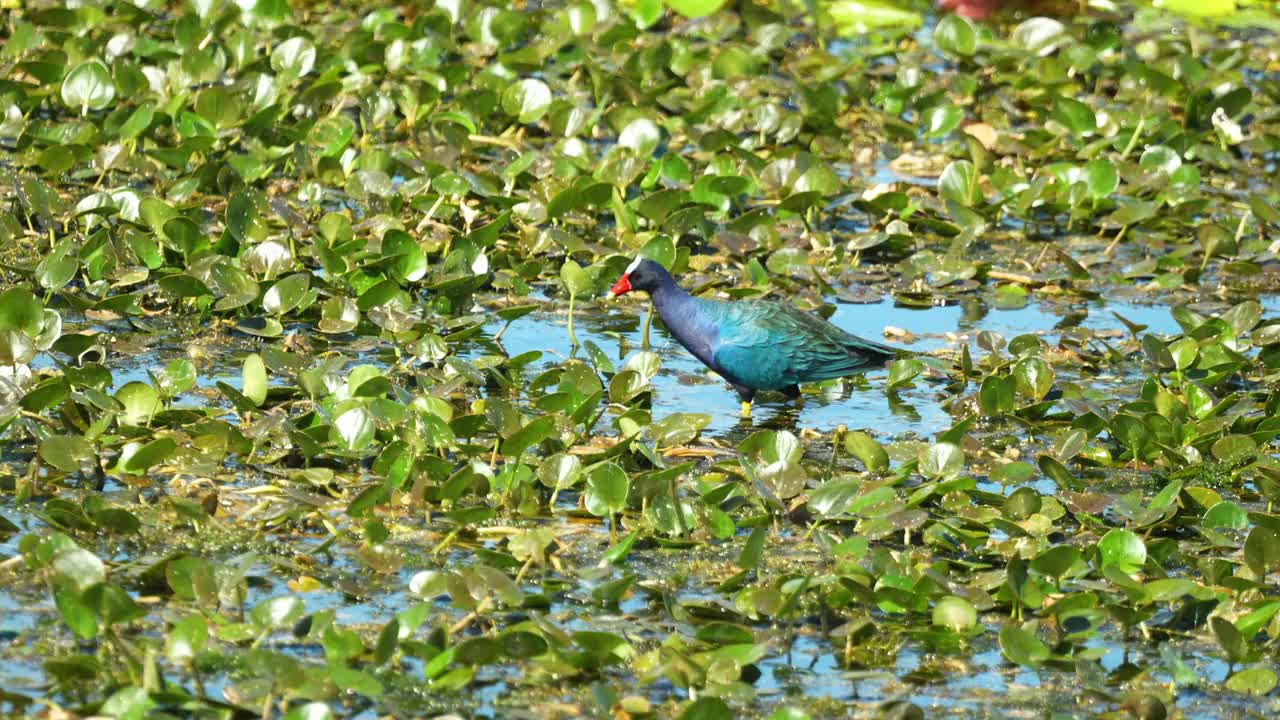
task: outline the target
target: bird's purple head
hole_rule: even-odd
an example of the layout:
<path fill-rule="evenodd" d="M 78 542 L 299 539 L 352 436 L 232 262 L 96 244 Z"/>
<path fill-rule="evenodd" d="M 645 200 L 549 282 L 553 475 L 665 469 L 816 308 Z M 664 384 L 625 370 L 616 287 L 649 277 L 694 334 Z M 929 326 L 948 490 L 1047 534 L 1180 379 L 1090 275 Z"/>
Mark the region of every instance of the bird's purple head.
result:
<path fill-rule="evenodd" d="M 644 258 L 637 257 L 627 268 L 622 275 L 611 288 L 609 292 L 609 297 L 613 298 L 630 292 L 634 289 L 631 280 L 631 274 L 636 271 Z"/>

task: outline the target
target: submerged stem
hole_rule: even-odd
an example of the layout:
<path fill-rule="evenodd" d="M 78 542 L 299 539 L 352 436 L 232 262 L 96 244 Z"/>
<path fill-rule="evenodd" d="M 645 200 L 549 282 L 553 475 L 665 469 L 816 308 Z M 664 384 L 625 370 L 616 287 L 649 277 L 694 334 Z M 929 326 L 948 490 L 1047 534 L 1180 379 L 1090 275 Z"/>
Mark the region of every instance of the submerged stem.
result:
<path fill-rule="evenodd" d="M 682 537 L 689 532 L 683 514 L 682 506 L 679 500 L 677 484 L 674 477 L 669 480 L 669 490 L 675 515 L 677 527 Z"/>
<path fill-rule="evenodd" d="M 511 325 L 513 321 L 507 321 L 500 330 L 496 333 L 492 339 L 494 342 L 498 342 Z"/>
<path fill-rule="evenodd" d="M 574 325 L 574 316 L 576 295 L 571 292 L 570 296 L 568 312 L 568 332 L 572 347 L 576 349 L 579 345 L 576 335 Z"/>
<path fill-rule="evenodd" d="M 654 306 L 651 299 L 642 329 L 642 348 L 646 350 L 650 348 L 650 330 L 652 323 L 654 312 Z"/>

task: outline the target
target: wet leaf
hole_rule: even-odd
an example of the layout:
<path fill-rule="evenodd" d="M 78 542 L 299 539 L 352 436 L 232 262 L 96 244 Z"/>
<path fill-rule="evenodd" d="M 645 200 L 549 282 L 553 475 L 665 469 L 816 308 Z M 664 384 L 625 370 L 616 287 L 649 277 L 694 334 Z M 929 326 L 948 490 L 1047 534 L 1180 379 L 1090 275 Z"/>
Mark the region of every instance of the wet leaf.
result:
<path fill-rule="evenodd" d="M 1096 199 L 1103 199 L 1108 197 L 1119 188 L 1119 176 L 1114 164 L 1104 158 L 1096 158 L 1088 163 L 1085 167 L 1086 182 L 1090 196 Z"/>
<path fill-rule="evenodd" d="M 1034 668 L 1040 666 L 1050 658 L 1051 654 L 1047 646 L 1032 633 L 1025 629 L 1012 624 L 1007 624 L 1001 627 L 999 634 L 999 645 L 1002 653 L 1009 661 L 1022 666 Z"/>
<path fill-rule="evenodd" d="M 1003 485 L 1018 485 L 1030 481 L 1035 475 L 1036 467 L 1021 461 L 1015 461 L 998 466 L 991 471 L 990 477 L 993 482 L 997 482 Z"/>
<path fill-rule="evenodd" d="M 100 711 L 103 715 L 124 720 L 141 720 L 156 704 L 145 689 L 138 687 L 127 687 L 116 691 L 101 704 Z"/>
<path fill-rule="evenodd" d="M 713 419 L 711 415 L 704 413 L 675 413 L 655 422 L 648 427 L 646 434 L 655 442 L 658 447 L 676 447 L 690 443 L 697 438 L 700 431 L 711 423 Z"/>
<path fill-rule="evenodd" d="M 863 432 L 856 431 L 848 434 L 844 440 L 845 449 L 848 453 L 860 461 L 867 470 L 873 472 L 883 472 L 889 469 L 889 456 L 882 446 L 869 435 Z"/>
<path fill-rule="evenodd" d="M 704 17 L 715 12 L 725 5 L 726 0 L 663 0 L 667 6 L 676 12 L 688 18 L 695 18 Z"/>
<path fill-rule="evenodd" d="M 1184 15 L 1198 17 L 1213 17 L 1229 15 L 1237 11 L 1237 0 L 1206 0 L 1202 2 L 1194 2 L 1190 0 L 1161 0 L 1160 6 L 1170 11 Z"/>
<path fill-rule="evenodd" d="M 168 633 L 165 640 L 165 655 L 172 663 L 191 663 L 199 653 L 203 651 L 209 636 L 207 620 L 198 615 L 190 615 L 175 623 Z"/>
<path fill-rule="evenodd" d="M 878 0 L 837 0 L 827 6 L 827 11 L 836 24 L 837 31 L 842 36 L 862 35 L 877 28 L 912 28 L 922 26 L 924 20 L 919 14 L 890 3 L 884 3 Z"/>
<path fill-rule="evenodd" d="M 120 419 L 123 424 L 136 426 L 149 424 L 156 413 L 162 409 L 160 398 L 153 387 L 145 383 L 135 381 L 126 384 L 117 391 L 115 398 L 123 407 L 123 414 Z"/>
<path fill-rule="evenodd" d="M 1031 560 L 1030 567 L 1034 571 L 1059 580 L 1074 570 L 1081 567 L 1083 555 L 1077 548 L 1069 545 L 1059 545 L 1046 550 Z"/>
<path fill-rule="evenodd" d="M 622 147 L 630 148 L 639 156 L 646 157 L 651 156 L 661 140 L 661 131 L 653 121 L 646 118 L 637 118 L 628 124 L 620 133 L 618 139 L 618 144 Z"/>
<path fill-rule="evenodd" d="M 176 442 L 170 438 L 158 438 L 144 444 L 131 443 L 125 446 L 121 453 L 119 466 L 125 472 L 133 474 L 142 474 L 171 457 L 176 449 Z"/>
<path fill-rule="evenodd" d="M 930 479 L 944 479 L 953 477 L 963 471 L 965 459 L 964 452 L 956 445 L 949 443 L 937 443 L 922 450 L 919 457 L 920 472 Z"/>
<path fill-rule="evenodd" d="M 541 80 L 529 78 L 517 82 L 508 87 L 503 94 L 502 101 L 503 110 L 508 114 L 517 118 L 520 123 L 527 124 L 535 123 L 545 115 L 551 103 L 552 99 L 550 88 Z"/>
<path fill-rule="evenodd" d="M 1099 540 L 1098 547 L 1102 568 L 1114 566 L 1127 573 L 1134 573 L 1146 562 L 1147 550 L 1145 544 L 1139 536 L 1131 531 L 1119 529 L 1111 529 Z"/>
<path fill-rule="evenodd" d="M 266 292 L 263 297 L 262 303 L 264 311 L 277 315 L 283 315 L 288 313 L 299 305 L 305 297 L 310 284 L 310 275 L 299 273 L 284 277 L 276 281 Z"/>
<path fill-rule="evenodd" d="M 953 105 L 946 105 L 933 108 L 925 115 L 926 137 L 942 137 L 956 129 L 964 118 L 963 110 Z"/>
<path fill-rule="evenodd" d="M 617 464 L 610 462 L 605 462 L 594 466 L 585 472 L 587 489 L 584 497 L 587 509 L 594 515 L 604 517 L 621 512 L 625 509 L 630 488 L 630 483 L 626 473 Z"/>
<path fill-rule="evenodd" d="M 1280 571 L 1280 532 L 1273 528 L 1259 526 L 1251 529 L 1244 546 L 1244 558 L 1250 569 L 1261 578 L 1273 572 Z"/>
<path fill-rule="evenodd" d="M 570 260 L 561 265 L 560 276 L 561 281 L 570 294 L 575 296 L 587 293 L 591 287 L 591 279 L 577 262 Z"/>
<path fill-rule="evenodd" d="M 1049 17 L 1033 17 L 1024 21 L 1015 27 L 1011 35 L 1011 42 L 1016 46 L 1030 53 L 1041 56 L 1046 56 L 1051 54 L 1062 45 L 1068 44 L 1071 40 L 1066 28 L 1060 21 Z"/>
<path fill-rule="evenodd" d="M 48 436 L 40 442 L 39 452 L 42 459 L 50 465 L 64 472 L 78 472 L 84 464 L 96 458 L 92 445 L 81 436 Z"/>
<path fill-rule="evenodd" d="M 726 703 L 721 699 L 713 697 L 703 697 L 686 706 L 679 716 L 680 720 L 732 720 L 735 716 Z"/>
<path fill-rule="evenodd" d="M 964 207 L 972 207 L 979 198 L 979 192 L 977 180 L 977 171 L 971 162 L 964 160 L 957 160 L 947 165 L 939 179 L 939 193 L 942 198 L 953 201 Z"/>
<path fill-rule="evenodd" d="M 759 431 L 749 436 L 738 445 L 739 461 L 763 497 L 785 500 L 799 494 L 803 489 L 808 477 L 800 462 L 802 449 L 797 437 L 786 431 Z"/>
<path fill-rule="evenodd" d="M 90 587 L 104 581 L 106 576 L 105 566 L 97 556 L 83 548 L 73 547 L 56 554 L 49 563 L 55 580 L 62 587 L 81 593 Z"/>
<path fill-rule="evenodd" d="M 1216 504 L 1206 511 L 1201 523 L 1204 527 L 1220 529 L 1243 530 L 1250 526 L 1246 512 L 1233 502 L 1223 501 Z"/>
<path fill-rule="evenodd" d="M 888 377 L 886 384 L 886 392 L 890 392 L 907 385 L 924 371 L 924 365 L 920 360 L 913 358 L 901 358 L 893 361 L 890 365 Z"/>
<path fill-rule="evenodd" d="M 104 64 L 97 60 L 87 60 L 73 67 L 63 81 L 61 89 L 61 98 L 68 107 L 79 111 L 83 114 L 90 110 L 100 110 L 110 105 L 115 98 L 116 88 L 110 72 Z"/>
<path fill-rule="evenodd" d="M 303 602 L 299 598 L 288 596 L 281 596 L 262 601 L 254 606 L 250 614 L 250 618 L 254 624 L 263 629 L 278 628 L 289 625 L 300 619 L 305 611 Z"/>
<path fill-rule="evenodd" d="M 933 608 L 932 621 L 935 626 L 944 627 L 956 632 L 962 632 L 977 625 L 977 613 L 972 603 L 962 598 L 954 596 L 947 596 L 937 601 Z"/>
<path fill-rule="evenodd" d="M 946 15 L 937 25 L 934 30 L 933 37 L 936 47 L 945 54 L 956 56 L 968 56 L 974 54 L 977 47 L 977 34 L 970 21 L 957 15 Z"/>
<path fill-rule="evenodd" d="M 59 613 L 63 620 L 76 636 L 90 641 L 98 635 L 98 625 L 95 611 L 82 601 L 78 593 L 70 589 L 63 589 L 54 591 L 54 601 Z"/>
<path fill-rule="evenodd" d="M 252 354 L 245 357 L 242 370 L 242 394 L 255 405 L 260 406 L 265 402 L 268 386 L 268 381 L 266 368 L 261 356 L 257 354 Z"/>
<path fill-rule="evenodd" d="M 335 418 L 333 424 L 333 438 L 343 449 L 351 451 L 361 450 L 369 446 L 373 441 L 374 433 L 376 429 L 373 417 L 364 406 L 354 406 L 344 411 Z"/>
<path fill-rule="evenodd" d="M 1210 619 L 1209 623 L 1212 631 L 1230 662 L 1234 663 L 1248 661 L 1249 651 L 1246 639 L 1241 634 L 1232 623 L 1221 617 L 1215 616 Z"/>
<path fill-rule="evenodd" d="M 355 302 L 349 298 L 341 297 L 335 297 L 321 304 L 321 318 L 316 328 L 322 332 L 334 334 L 349 332 L 359 324 L 360 312 Z"/>
<path fill-rule="evenodd" d="M 1161 145 L 1154 145 L 1149 147 L 1142 153 L 1139 164 L 1142 169 L 1149 172 L 1161 172 L 1171 176 L 1182 164 L 1182 160 L 1178 153 L 1168 147 Z"/>
<path fill-rule="evenodd" d="M 538 468 L 537 475 L 540 482 L 549 488 L 558 489 L 571 487 L 578 482 L 582 466 L 578 457 L 561 453 L 549 457 L 542 461 Z"/>
<path fill-rule="evenodd" d="M 38 334 L 43 325 L 43 308 L 38 300 L 25 288 L 17 287 L 12 287 L 0 294 L 0 330 L 15 330 L 30 335 Z"/>
<path fill-rule="evenodd" d="M 1235 673 L 1226 680 L 1226 688 L 1234 692 L 1249 693 L 1255 695 L 1266 695 L 1277 686 L 1278 679 L 1276 672 L 1268 668 L 1260 667 L 1254 667 L 1245 669 Z"/>
<path fill-rule="evenodd" d="M 276 72 L 293 77 L 300 77 L 310 73 L 317 59 L 317 50 L 313 43 L 304 37 L 296 36 L 283 41 L 275 47 L 271 54 L 271 66 Z"/>

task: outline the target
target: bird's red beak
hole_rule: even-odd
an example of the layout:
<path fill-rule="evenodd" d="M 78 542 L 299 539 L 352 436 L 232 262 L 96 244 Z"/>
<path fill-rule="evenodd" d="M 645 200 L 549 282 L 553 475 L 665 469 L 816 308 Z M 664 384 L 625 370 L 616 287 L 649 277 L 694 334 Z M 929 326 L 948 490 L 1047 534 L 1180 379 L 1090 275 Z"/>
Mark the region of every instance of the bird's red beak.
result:
<path fill-rule="evenodd" d="M 611 288 L 609 292 L 609 297 L 612 298 L 631 292 L 632 288 L 629 279 L 629 273 L 624 273 L 615 283 Z"/>

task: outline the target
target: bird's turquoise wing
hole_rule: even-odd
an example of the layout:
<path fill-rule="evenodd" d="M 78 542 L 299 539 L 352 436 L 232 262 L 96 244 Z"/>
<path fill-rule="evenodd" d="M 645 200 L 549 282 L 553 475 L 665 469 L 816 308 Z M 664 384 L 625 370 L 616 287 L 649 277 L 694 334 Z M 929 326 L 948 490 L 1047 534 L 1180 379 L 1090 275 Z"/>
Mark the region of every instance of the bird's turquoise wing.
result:
<path fill-rule="evenodd" d="M 779 389 L 795 384 L 837 378 L 862 370 L 881 366 L 896 354 L 893 348 L 859 338 L 814 315 L 802 312 L 787 304 L 767 302 L 720 303 L 720 336 L 713 350 L 713 359 L 727 378 L 741 384 L 761 389 Z"/>
<path fill-rule="evenodd" d="M 841 377 L 859 371 L 880 367 L 898 354 L 893 348 L 858 337 L 814 315 L 802 312 L 789 305 L 779 305 L 779 313 L 787 317 L 795 329 L 795 337 L 804 338 L 795 345 L 792 367 L 802 383 Z M 780 318 L 779 323 L 789 324 Z"/>
<path fill-rule="evenodd" d="M 780 389 L 791 385 L 790 347 L 779 348 L 776 331 L 769 319 L 775 311 L 766 303 L 748 301 L 727 303 L 707 301 L 704 311 L 709 315 L 714 315 L 719 334 L 712 348 L 712 368 L 732 382 L 755 389 Z"/>

